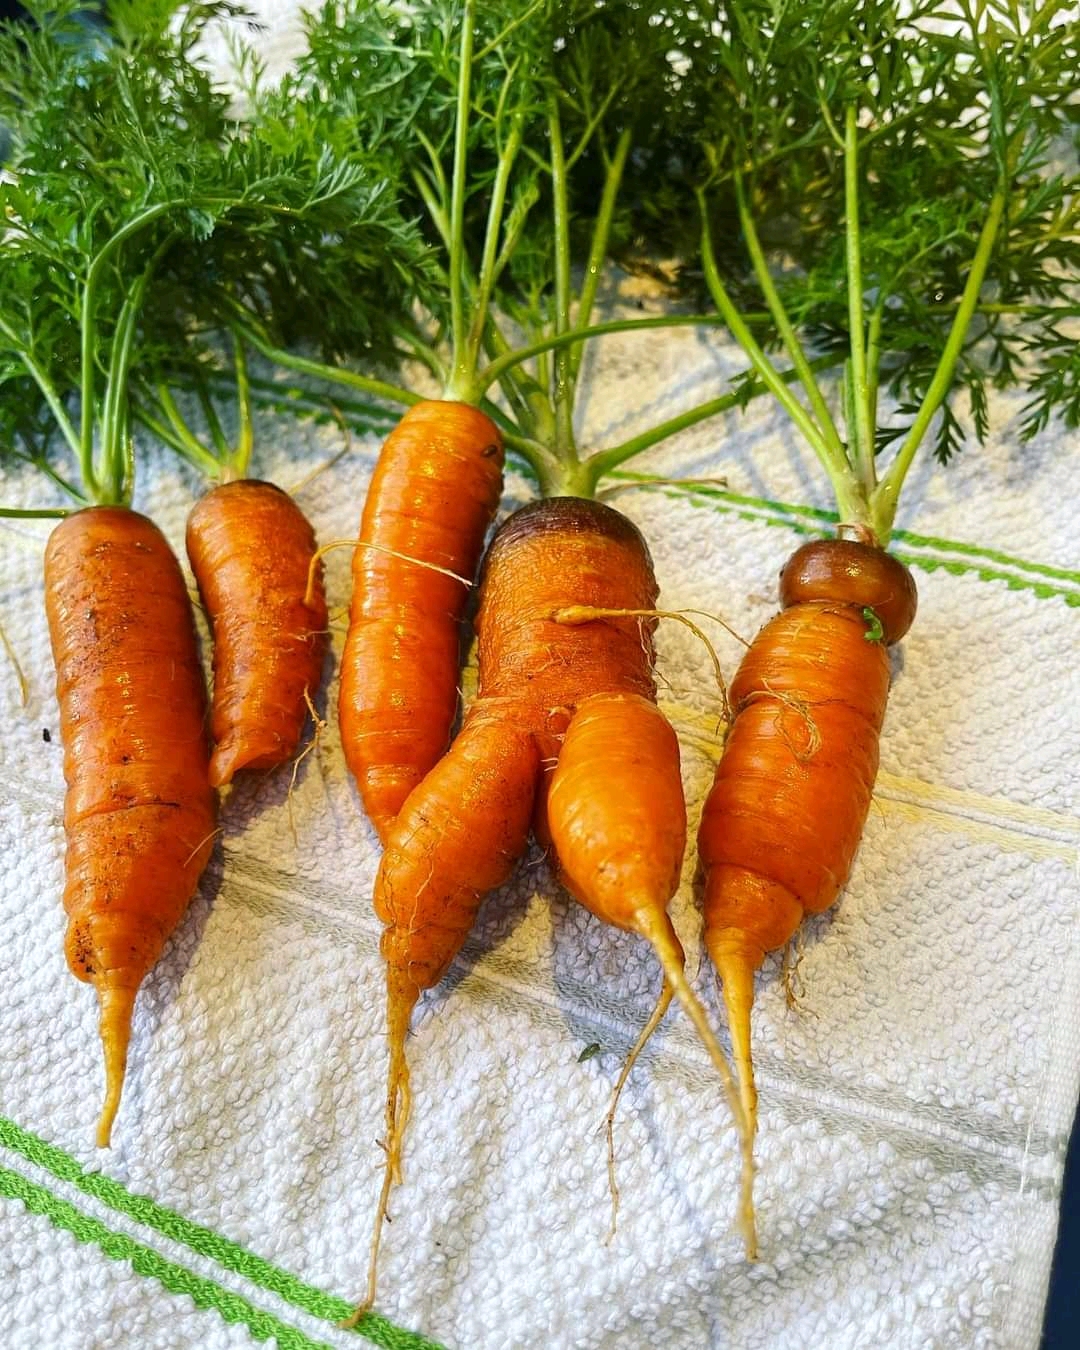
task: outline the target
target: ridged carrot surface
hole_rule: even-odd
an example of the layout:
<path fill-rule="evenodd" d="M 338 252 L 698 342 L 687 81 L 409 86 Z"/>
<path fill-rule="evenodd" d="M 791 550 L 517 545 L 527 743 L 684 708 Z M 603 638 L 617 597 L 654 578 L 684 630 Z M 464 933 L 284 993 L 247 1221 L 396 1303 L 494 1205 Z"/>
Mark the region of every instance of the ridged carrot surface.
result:
<path fill-rule="evenodd" d="M 295 754 L 308 712 L 307 698 L 313 699 L 320 685 L 327 642 L 327 614 L 321 564 L 317 567 L 309 604 L 306 599 L 310 564 L 317 547 L 313 529 L 295 501 L 273 484 L 245 479 L 215 487 L 197 503 L 188 520 L 187 551 L 214 635 L 212 726 L 214 745 L 209 778 L 214 787 L 230 783 L 237 770 L 273 768 Z"/>
<path fill-rule="evenodd" d="M 546 794 L 567 727 L 579 701 L 599 692 L 625 692 L 655 700 L 653 632 L 656 620 L 641 617 L 609 618 L 581 626 L 556 622 L 555 613 L 568 606 L 647 611 L 655 607 L 658 590 L 648 549 L 638 529 L 620 513 L 594 502 L 566 496 L 529 504 L 510 517 L 495 536 L 484 563 L 480 608 L 475 623 L 478 640 L 479 698 L 505 700 L 536 738 L 542 766 L 534 824 L 538 839 L 547 844 Z"/>
<path fill-rule="evenodd" d="M 188 594 L 178 563 L 162 535 L 148 519 L 121 507 L 96 507 L 68 516 L 51 534 L 45 554 L 46 609 L 55 664 L 67 790 L 64 819 L 67 843 L 64 903 L 69 919 L 65 951 L 72 973 L 95 986 L 100 1004 L 107 1091 L 97 1142 L 107 1146 L 123 1082 L 132 1011 L 137 990 L 184 913 L 212 850 L 216 802 L 209 784 L 205 692 Z"/>
<path fill-rule="evenodd" d="M 906 568 L 874 546 L 830 539 L 802 547 L 781 574 L 781 599 L 787 607 L 761 630 L 743 660 L 729 691 L 734 717 L 700 824 L 698 843 L 704 874 L 705 943 L 721 980 L 745 1114 L 752 1134 L 756 1126 L 757 1097 L 753 1075 L 750 1026 L 755 974 L 766 953 L 787 944 L 806 915 L 820 913 L 834 903 L 849 875 L 871 801 L 890 678 L 887 644 L 903 636 L 915 615 L 915 589 Z"/>
<path fill-rule="evenodd" d="M 353 564 L 353 595 L 341 674 L 339 721 L 346 762 L 357 782 L 366 812 L 383 840 L 407 796 L 446 751 L 458 706 L 461 623 L 469 597 L 468 586 L 433 569 L 438 567 L 471 581 L 502 490 L 503 444 L 497 428 L 486 415 L 468 405 L 451 401 L 427 401 L 411 407 L 385 442 L 367 494 Z"/>

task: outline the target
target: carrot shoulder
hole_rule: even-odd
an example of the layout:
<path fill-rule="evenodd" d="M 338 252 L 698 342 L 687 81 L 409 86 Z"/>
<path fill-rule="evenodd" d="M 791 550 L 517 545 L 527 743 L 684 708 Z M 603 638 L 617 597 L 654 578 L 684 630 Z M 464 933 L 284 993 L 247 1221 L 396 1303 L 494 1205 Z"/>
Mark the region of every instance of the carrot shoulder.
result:
<path fill-rule="evenodd" d="M 213 488 L 196 505 L 188 519 L 187 550 L 214 636 L 212 731 L 215 744 L 210 766 L 210 781 L 215 787 L 228 784 L 239 769 L 273 768 L 295 754 L 308 711 L 308 702 L 318 690 L 327 643 L 327 611 L 320 564 L 308 595 L 308 577 L 317 542 L 310 524 L 292 498 L 270 483 L 242 479 Z"/>
<path fill-rule="evenodd" d="M 781 598 L 786 608 L 759 632 L 728 691 L 735 715 L 698 830 L 699 853 L 705 874 L 704 909 L 706 944 L 721 981 L 744 1108 L 752 1133 L 757 1124 L 750 1034 L 754 976 L 766 953 L 785 945 L 805 917 L 832 906 L 849 875 L 870 804 L 889 685 L 888 644 L 904 636 L 915 614 L 915 590 L 907 568 L 877 548 L 845 540 L 829 540 L 803 546 L 782 573 Z"/>
<path fill-rule="evenodd" d="M 211 852 L 216 806 L 208 780 L 204 687 L 189 599 L 179 566 L 163 536 L 149 520 L 121 507 L 96 507 L 69 516 L 51 534 L 45 554 L 46 607 L 56 671 L 67 790 L 64 819 L 67 841 L 64 905 L 70 919 L 65 946 L 69 966 L 76 977 L 94 984 L 99 999 L 106 1072 L 106 1097 L 97 1142 L 106 1147 L 122 1090 L 133 1005 L 137 991 L 184 913 Z"/>
<path fill-rule="evenodd" d="M 367 494 L 353 566 L 353 595 L 341 677 L 339 719 L 346 762 L 357 782 L 366 812 L 383 840 L 406 798 L 447 749 L 458 705 L 461 627 L 469 588 L 436 567 L 471 580 L 502 491 L 503 444 L 497 428 L 485 414 L 461 402 L 431 400 L 411 408 L 385 442 Z"/>

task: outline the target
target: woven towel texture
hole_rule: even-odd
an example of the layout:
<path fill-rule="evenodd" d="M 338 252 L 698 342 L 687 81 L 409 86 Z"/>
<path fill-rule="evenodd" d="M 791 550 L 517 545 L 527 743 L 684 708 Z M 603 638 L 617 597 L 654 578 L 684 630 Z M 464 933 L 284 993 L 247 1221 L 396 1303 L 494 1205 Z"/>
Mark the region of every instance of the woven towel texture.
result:
<path fill-rule="evenodd" d="M 914 568 L 920 616 L 896 655 L 879 781 L 855 872 L 836 911 L 806 926 L 799 1010 L 788 1010 L 776 958 L 759 976 L 754 1028 L 761 1100 L 757 1190 L 763 1261 L 748 1268 L 732 1225 L 738 1158 L 722 1092 L 682 1016 L 671 1012 L 625 1092 L 617 1141 L 622 1217 L 610 1247 L 602 1119 L 615 1073 L 660 987 L 656 964 L 638 939 L 604 929 L 565 897 L 537 852 L 486 906 L 467 950 L 421 1006 L 410 1045 L 415 1099 L 402 1187 L 385 1240 L 378 1340 L 389 1347 L 433 1342 L 460 1350 L 887 1347 L 1035 1350 L 1055 1229 L 1063 1156 L 1080 1074 L 1080 950 L 1077 943 L 1080 559 L 1073 513 L 1080 439 L 1053 427 L 1032 447 L 1017 447 L 1014 403 L 997 401 L 994 440 L 942 473 L 928 461 L 915 469 L 893 547 Z M 26 710 L 9 667 L 0 665 L 0 971 L 0 1343 L 13 1350 L 359 1344 L 333 1324 L 361 1288 L 379 1176 L 384 1055 L 378 933 L 369 898 L 379 851 L 344 768 L 334 719 L 299 774 L 289 813 L 287 772 L 245 780 L 225 800 L 221 843 L 186 918 L 139 998 L 126 1094 L 110 1153 L 91 1147 L 102 1084 L 93 995 L 68 975 L 62 957 L 62 758 L 42 602 L 41 559 L 48 523 L 0 521 L 0 619 L 29 679 Z M 649 538 L 666 608 L 705 607 L 748 636 L 773 612 L 778 567 L 829 505 L 821 475 L 780 414 L 760 405 L 735 421 L 698 426 L 636 466 L 664 476 L 726 476 L 728 492 L 660 487 L 622 491 L 613 500 Z M 685 332 L 610 339 L 588 358 L 582 440 L 601 447 L 715 393 L 742 362 L 717 334 Z M 680 734 L 691 819 L 695 821 L 715 763 L 717 700 L 706 656 L 691 633 L 660 626 L 661 700 Z M 334 420 L 266 406 L 258 415 L 257 471 L 289 488 L 341 447 Z M 299 498 L 323 540 L 353 534 L 379 437 L 359 432 L 348 456 L 310 482 Z M 199 483 L 164 453 L 150 452 L 136 498 L 178 548 Z M 719 1018 L 700 943 L 691 851 L 673 913 L 703 995 Z M 10 472 L 0 479 L 0 501 L 42 502 L 44 483 Z M 347 604 L 348 554 L 326 559 L 332 611 Z M 626 280 L 609 311 L 654 301 Z M 296 27 L 275 29 L 267 54 L 285 59 Z M 720 659 L 733 672 L 741 648 L 717 628 Z M 334 710 L 339 630 L 321 705 Z M 504 510 L 528 499 L 529 485 L 511 477 Z M 276 23 L 291 23 L 295 5 L 262 6 Z"/>

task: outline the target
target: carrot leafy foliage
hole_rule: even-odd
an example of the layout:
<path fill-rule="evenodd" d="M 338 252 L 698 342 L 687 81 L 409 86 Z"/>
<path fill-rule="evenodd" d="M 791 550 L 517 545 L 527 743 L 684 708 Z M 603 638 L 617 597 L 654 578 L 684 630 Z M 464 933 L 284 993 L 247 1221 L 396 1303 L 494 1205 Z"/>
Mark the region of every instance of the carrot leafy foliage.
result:
<path fill-rule="evenodd" d="M 10 125 L 0 280 L 0 438 L 83 500 L 126 499 L 132 484 L 131 422 L 137 417 L 207 473 L 244 471 L 250 451 L 250 390 L 245 353 L 251 349 L 309 376 L 330 378 L 390 403 L 411 404 L 431 388 L 487 407 L 545 491 L 594 492 L 600 479 L 662 438 L 768 391 L 783 405 L 829 475 L 844 519 L 886 540 L 906 473 L 924 442 L 946 461 L 970 435 L 988 435 L 990 389 L 1018 385 L 1029 390 L 1020 433 L 1035 436 L 1059 410 L 1069 426 L 1080 422 L 1080 368 L 1073 339 L 1079 257 L 1074 130 L 1078 30 L 1065 1 L 738 0 L 540 0 L 329 3 L 306 19 L 308 50 L 276 88 L 267 83 L 236 4 L 112 1 L 107 30 L 87 40 L 83 5 L 36 1 L 37 29 L 0 28 L 0 122 Z M 577 444 L 584 344 L 606 333 L 704 321 L 726 326 L 748 355 L 747 373 L 713 398 L 626 441 L 586 455 Z M 669 279 L 711 313 L 596 316 L 605 269 L 612 261 Z M 236 30 L 238 98 L 217 87 L 196 56 L 200 39 L 222 22 Z M 240 401 L 241 441 L 225 445 L 213 400 L 225 389 Z M 194 431 L 172 394 L 177 383 L 196 389 L 206 425 Z M 76 463 L 59 464 L 47 453 L 51 425 Z"/>
<path fill-rule="evenodd" d="M 132 414 L 163 413 L 162 394 L 177 369 L 199 372 L 208 354 L 199 334 L 226 321 L 229 306 L 263 306 L 275 300 L 276 322 L 288 326 L 290 313 L 321 314 L 330 330 L 348 328 L 349 346 L 391 346 L 394 308 L 407 306 L 405 278 L 423 258 L 423 240 L 397 214 L 384 166 L 372 158 L 338 156 L 302 119 L 289 116 L 281 94 L 258 100 L 258 118 L 239 119 L 228 92 L 214 84 L 195 50 L 210 25 L 238 18 L 238 7 L 230 3 L 107 5 L 108 32 L 87 31 L 84 5 L 69 2 L 31 5 L 35 25 L 0 27 L 0 118 L 10 131 L 10 146 L 0 198 L 5 230 L 0 248 L 0 433 L 46 470 L 77 502 L 130 500 L 133 471 Z M 75 468 L 56 468 L 47 455 L 45 428 L 50 419 Z M 192 447 L 162 415 L 171 443 Z M 142 397 L 134 410 L 130 395 L 136 385 Z"/>
<path fill-rule="evenodd" d="M 915 454 L 929 438 L 939 459 L 948 461 L 971 431 L 987 436 L 989 388 L 1026 382 L 1033 395 L 1024 429 L 1032 435 L 1068 397 L 1073 377 L 1058 325 L 1076 314 L 1078 176 L 1068 137 L 1075 116 L 1074 79 L 1080 35 L 1070 6 L 1057 0 L 1029 4 L 963 0 L 951 11 L 930 0 L 913 3 L 756 2 L 723 8 L 672 5 L 667 20 L 683 72 L 669 116 L 681 125 L 678 161 L 665 177 L 668 199 L 688 212 L 695 197 L 702 234 L 700 250 L 681 245 L 729 328 L 828 472 L 844 519 L 887 540 L 903 483 Z M 798 381 L 787 384 L 754 328 L 765 310 Z M 844 378 L 835 399 L 810 368 L 810 355 L 833 352 L 843 363 Z M 737 237 L 717 243 L 716 203 L 735 210 Z M 886 422 L 881 389 L 892 396 Z"/>

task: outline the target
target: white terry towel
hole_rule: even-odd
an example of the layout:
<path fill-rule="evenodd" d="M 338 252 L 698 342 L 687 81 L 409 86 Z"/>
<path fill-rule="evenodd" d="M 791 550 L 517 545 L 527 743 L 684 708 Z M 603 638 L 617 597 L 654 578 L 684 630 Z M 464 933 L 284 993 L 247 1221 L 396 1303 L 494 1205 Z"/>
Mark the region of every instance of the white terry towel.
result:
<path fill-rule="evenodd" d="M 566 898 L 535 855 L 486 907 L 468 949 L 423 1004 L 410 1044 L 415 1100 L 402 1187 L 383 1243 L 379 1343 L 477 1348 L 546 1347 L 1035 1347 L 1038 1337 L 1078 1070 L 1077 821 L 1072 793 L 1080 702 L 1075 660 L 1080 580 L 1069 500 L 1080 466 L 1079 441 L 1054 429 L 1020 456 L 1001 402 L 995 442 L 943 471 L 917 473 L 893 547 L 911 564 L 921 593 L 918 621 L 898 652 L 876 796 L 853 877 L 835 911 L 807 926 L 799 1011 L 788 1010 L 775 958 L 760 973 L 754 1029 L 761 1099 L 757 1192 L 763 1261 L 747 1267 L 732 1222 L 738 1176 L 733 1131 L 720 1087 L 682 1015 L 673 1009 L 625 1091 L 617 1140 L 622 1205 L 618 1235 L 610 1247 L 602 1121 L 615 1072 L 660 987 L 656 963 L 639 939 L 605 929 Z M 30 705 L 23 711 L 11 670 L 0 681 L 5 717 L 0 768 L 3 977 L 0 1001 L 0 1289 L 4 1346 L 85 1350 L 118 1347 L 356 1344 L 333 1324 L 361 1289 L 379 1175 L 385 1061 L 377 925 L 368 903 L 378 850 L 344 769 L 334 721 L 300 771 L 289 829 L 286 771 L 238 786 L 223 807 L 224 837 L 188 915 L 139 997 L 127 1088 L 110 1153 L 91 1147 L 102 1086 L 93 995 L 66 972 L 62 952 L 62 760 L 42 604 L 41 559 L 48 523 L 2 522 L 0 617 L 28 675 Z M 749 635 L 775 608 L 775 573 L 826 502 L 824 487 L 781 416 L 762 403 L 737 423 L 701 426 L 650 459 L 658 474 L 727 475 L 729 492 L 662 488 L 622 491 L 615 501 L 647 534 L 667 607 L 704 606 Z M 664 339 L 612 338 L 595 365 L 584 439 L 599 446 L 709 393 L 739 359 L 716 336 L 678 333 Z M 661 698 L 681 736 L 692 822 L 712 776 L 716 703 L 706 658 L 690 633 L 660 626 Z M 259 415 L 260 472 L 288 487 L 335 453 L 341 430 L 290 411 L 288 399 Z M 323 539 L 351 534 L 379 439 L 371 434 L 300 496 Z M 137 504 L 159 521 L 178 550 L 197 483 L 164 454 L 144 470 Z M 691 850 L 673 913 L 696 969 L 700 947 Z M 41 499 L 42 483 L 8 473 L 0 497 L 13 505 Z M 331 605 L 346 603 L 349 556 L 328 556 Z M 720 634 L 720 656 L 732 671 L 740 649 Z M 719 1019 L 706 963 L 697 982 Z M 529 490 L 512 479 L 507 508 Z"/>
<path fill-rule="evenodd" d="M 754 1030 L 760 1097 L 757 1196 L 763 1261 L 747 1267 L 731 1222 L 738 1183 L 733 1131 L 720 1087 L 680 1012 L 671 1011 L 624 1093 L 617 1142 L 622 1209 L 611 1246 L 602 1121 L 615 1073 L 660 988 L 656 963 L 639 939 L 604 929 L 564 896 L 536 854 L 486 907 L 467 950 L 423 1004 L 409 1045 L 415 1098 L 403 1187 L 393 1198 L 372 1339 L 385 1347 L 808 1350 L 870 1346 L 1022 1350 L 1038 1345 L 1066 1143 L 1080 1074 L 1076 765 L 1078 756 L 1080 559 L 1072 513 L 1080 440 L 1053 428 L 1021 453 L 1000 399 L 995 442 L 942 472 L 925 462 L 913 475 L 893 550 L 911 565 L 921 593 L 918 621 L 898 652 L 876 796 L 853 877 L 835 911 L 806 927 L 799 1011 L 788 1010 L 776 958 L 759 975 Z M 378 931 L 369 903 L 378 850 L 344 769 L 334 721 L 299 773 L 290 832 L 286 771 L 238 786 L 224 805 L 224 837 L 188 915 L 139 997 L 125 1098 L 110 1153 L 92 1148 L 102 1083 L 93 995 L 66 972 L 62 951 L 62 769 L 39 573 L 47 524 L 0 522 L 0 618 L 29 678 L 29 706 L 21 709 L 14 675 L 0 667 L 5 736 L 0 743 L 0 1342 L 11 1350 L 360 1345 L 335 1325 L 361 1290 L 378 1183 L 385 1065 Z M 667 607 L 704 606 L 748 636 L 775 610 L 775 574 L 801 536 L 825 529 L 826 485 L 780 413 L 760 405 L 738 422 L 700 426 L 649 457 L 659 475 L 727 476 L 730 490 L 636 489 L 614 499 L 646 532 Z M 607 444 L 711 394 L 742 361 L 715 334 L 611 338 L 593 361 L 583 440 Z M 661 626 L 662 702 L 680 733 L 692 823 L 712 776 L 716 706 L 707 661 L 689 633 Z M 304 420 L 286 400 L 260 415 L 258 472 L 290 487 L 338 449 L 333 419 Z M 372 435 L 300 496 L 323 540 L 352 534 L 378 444 Z M 163 454 L 142 471 L 137 504 L 160 523 L 178 551 L 197 484 Z M 673 914 L 694 968 L 701 962 L 691 850 Z M 271 65 L 298 40 L 293 0 L 264 1 Z M 43 484 L 10 474 L 0 479 L 5 504 L 39 502 Z M 331 606 L 347 601 L 348 555 L 328 557 Z M 717 646 L 730 672 L 741 649 L 720 633 Z M 719 1021 L 706 963 L 697 983 Z M 529 492 L 511 480 L 507 509 Z"/>

